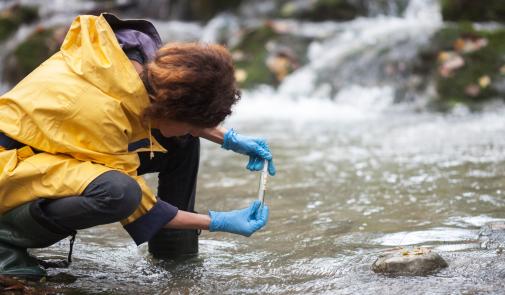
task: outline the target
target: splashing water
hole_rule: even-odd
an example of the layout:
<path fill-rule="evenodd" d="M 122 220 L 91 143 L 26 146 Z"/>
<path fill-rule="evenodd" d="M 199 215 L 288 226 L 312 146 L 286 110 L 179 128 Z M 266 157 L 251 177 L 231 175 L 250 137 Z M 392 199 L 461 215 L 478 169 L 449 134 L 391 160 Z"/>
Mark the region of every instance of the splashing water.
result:
<path fill-rule="evenodd" d="M 402 59 L 408 59 L 414 56 L 417 48 L 426 42 L 433 32 L 440 27 L 442 23 L 438 3 L 434 1 L 410 1 L 404 17 L 384 16 L 378 16 L 374 18 L 360 18 L 347 23 L 338 24 L 340 31 L 324 42 L 315 42 L 310 46 L 308 55 L 310 63 L 297 71 L 285 79 L 279 88 L 281 93 L 291 97 L 307 97 L 324 90 L 330 85 L 338 90 L 347 84 L 365 80 L 368 73 L 373 73 L 370 84 L 377 86 L 381 80 L 381 73 L 377 72 L 378 56 L 386 49 L 400 48 L 402 53 Z"/>

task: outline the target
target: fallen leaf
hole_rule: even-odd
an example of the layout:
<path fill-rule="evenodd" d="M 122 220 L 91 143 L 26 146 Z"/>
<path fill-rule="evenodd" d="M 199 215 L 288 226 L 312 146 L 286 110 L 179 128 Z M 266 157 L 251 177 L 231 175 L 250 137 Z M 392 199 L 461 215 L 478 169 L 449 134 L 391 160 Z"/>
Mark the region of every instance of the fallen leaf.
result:
<path fill-rule="evenodd" d="M 4 288 L 0 290 L 3 292 L 4 291 L 18 290 L 22 290 L 25 289 L 25 286 L 21 284 L 15 284 L 17 285 L 12 285 Z"/>
<path fill-rule="evenodd" d="M 481 89 L 479 85 L 473 83 L 466 86 L 464 91 L 466 95 L 470 96 L 471 97 L 477 97 L 480 93 Z"/>
<path fill-rule="evenodd" d="M 246 71 L 242 69 L 236 69 L 235 74 L 235 79 L 239 82 L 243 82 L 247 79 L 247 75 L 248 76 Z"/>
<path fill-rule="evenodd" d="M 505 65 L 503 65 L 502 67 L 501 65 L 500 72 L 503 76 L 504 74 L 505 76 Z"/>
<path fill-rule="evenodd" d="M 489 76 L 486 75 L 479 78 L 479 84 L 481 88 L 486 88 L 491 84 L 491 80 Z"/>
<path fill-rule="evenodd" d="M 456 51 L 464 53 L 469 53 L 474 52 L 488 45 L 488 40 L 485 38 L 459 38 L 454 42 L 453 46 Z"/>
<path fill-rule="evenodd" d="M 453 52 L 447 52 L 443 53 L 439 53 L 439 60 L 441 63 L 439 70 L 440 75 L 444 77 L 449 77 L 456 70 L 464 66 L 465 65 L 465 61 L 464 60 L 460 55 Z"/>

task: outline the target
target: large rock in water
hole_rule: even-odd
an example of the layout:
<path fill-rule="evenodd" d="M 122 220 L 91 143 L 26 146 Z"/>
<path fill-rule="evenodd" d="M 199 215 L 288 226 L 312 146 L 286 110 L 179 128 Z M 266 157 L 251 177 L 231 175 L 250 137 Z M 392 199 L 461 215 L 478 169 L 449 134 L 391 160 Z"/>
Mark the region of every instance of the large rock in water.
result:
<path fill-rule="evenodd" d="M 498 221 L 496 222 L 491 222 L 484 225 L 481 229 L 479 233 L 479 239 L 481 243 L 481 248 L 488 249 L 496 249 L 501 251 L 505 246 L 505 221 Z"/>
<path fill-rule="evenodd" d="M 394 249 L 381 254 L 372 266 L 372 270 L 377 273 L 380 273 L 392 275 L 428 275 L 448 266 L 447 262 L 439 255 L 429 249 L 425 248 L 405 249 L 407 248 L 397 248 L 399 249 Z"/>

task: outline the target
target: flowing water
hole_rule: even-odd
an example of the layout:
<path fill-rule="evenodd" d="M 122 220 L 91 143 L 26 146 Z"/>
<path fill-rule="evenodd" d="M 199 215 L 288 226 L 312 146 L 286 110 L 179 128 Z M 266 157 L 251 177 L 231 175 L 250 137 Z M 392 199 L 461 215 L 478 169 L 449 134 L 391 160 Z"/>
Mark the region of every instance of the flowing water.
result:
<path fill-rule="evenodd" d="M 71 287 L 91 293 L 102 291 L 120 294 L 222 293 L 317 294 L 387 294 L 464 293 L 499 292 L 503 287 L 505 257 L 491 250 L 481 250 L 476 239 L 479 226 L 486 222 L 504 217 L 505 207 L 503 181 L 505 174 L 505 131 L 504 106 L 476 115 L 443 115 L 415 112 L 404 106 L 394 106 L 362 117 L 363 110 L 345 108 L 333 102 L 314 101 L 310 102 L 277 101 L 272 106 L 273 97 L 246 97 L 236 111 L 236 117 L 226 123 L 245 134 L 261 135 L 269 139 L 275 156 L 278 174 L 269 180 L 267 200 L 272 212 L 267 227 L 249 238 L 228 234 L 204 232 L 200 238 L 200 253 L 197 258 L 182 262 L 171 261 L 161 262 L 150 258 L 145 245 L 137 248 L 118 225 L 109 225 L 81 231 L 78 236 L 72 267 L 67 272 L 79 278 Z M 259 174 L 245 171 L 246 158 L 223 150 L 210 142 L 202 146 L 201 170 L 198 188 L 197 211 L 228 210 L 247 206 L 255 198 Z M 370 267 L 380 250 L 400 245 L 421 245 L 433 247 L 448 261 L 449 267 L 432 276 L 390 278 L 372 273 Z M 37 252 L 47 256 L 65 254 L 68 242 L 64 241 L 55 246 Z"/>
<path fill-rule="evenodd" d="M 146 245 L 137 247 L 117 223 L 80 231 L 77 238 L 72 267 L 62 271 L 78 277 L 76 282 L 64 285 L 77 294 L 250 294 L 462 294 L 501 293 L 505 285 L 505 257 L 492 250 L 481 250 L 477 236 L 479 227 L 486 222 L 505 218 L 505 129 L 504 106 L 496 103 L 476 115 L 461 107 L 448 115 L 420 111 L 415 103 L 395 103 L 395 83 L 386 83 L 375 74 L 376 80 L 362 83 L 350 77 L 349 72 L 365 77 L 382 48 L 399 47 L 409 52 L 425 40 L 441 24 L 437 5 L 430 1 L 413 0 L 403 17 L 375 17 L 358 19 L 344 24 L 328 23 L 320 27 L 331 36 L 312 45 L 309 54 L 310 63 L 287 79 L 278 91 L 265 87 L 245 93 L 234 114 L 225 124 L 243 134 L 263 136 L 268 139 L 274 154 L 278 175 L 269 179 L 266 201 L 271 211 L 269 225 L 249 238 L 223 233 L 201 233 L 199 256 L 186 261 L 159 261 L 149 256 Z M 215 144 L 203 142 L 196 211 L 229 210 L 244 207 L 256 198 L 259 175 L 245 170 L 246 158 L 221 149 Z M 387 277 L 373 273 L 370 268 L 380 251 L 394 246 L 419 245 L 432 247 L 447 260 L 449 267 L 434 275 L 422 277 Z M 193 33 L 192 38 L 213 35 L 197 24 L 157 23 L 166 41 L 174 26 Z M 68 241 L 62 241 L 54 246 L 34 252 L 45 258 L 66 256 Z M 327 84 L 335 85 L 333 80 L 320 78 L 329 73 L 345 82 L 337 91 L 329 91 Z M 148 180 L 155 186 L 156 175 L 148 175 Z M 52 275 L 63 270 L 51 270 Z"/>

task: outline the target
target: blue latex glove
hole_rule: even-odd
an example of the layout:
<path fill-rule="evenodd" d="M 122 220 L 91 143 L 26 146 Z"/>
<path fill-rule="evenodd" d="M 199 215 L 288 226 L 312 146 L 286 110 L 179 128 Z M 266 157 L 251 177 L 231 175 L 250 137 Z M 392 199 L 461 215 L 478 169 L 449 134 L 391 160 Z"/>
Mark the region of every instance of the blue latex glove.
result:
<path fill-rule="evenodd" d="M 268 145 L 264 139 L 238 135 L 232 128 L 225 133 L 222 148 L 249 156 L 249 161 L 246 168 L 252 171 L 261 171 L 263 168 L 264 160 L 268 160 L 268 171 L 271 176 L 275 175 L 276 171 L 272 158 L 272 155 Z"/>
<path fill-rule="evenodd" d="M 213 232 L 216 231 L 226 232 L 238 234 L 248 237 L 261 228 L 267 223 L 269 214 L 269 208 L 265 205 L 261 206 L 261 202 L 257 199 L 247 208 L 225 212 L 209 211 L 211 222 L 209 226 L 209 231 Z"/>

